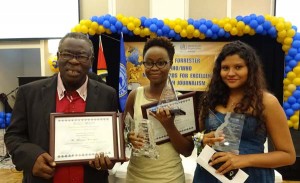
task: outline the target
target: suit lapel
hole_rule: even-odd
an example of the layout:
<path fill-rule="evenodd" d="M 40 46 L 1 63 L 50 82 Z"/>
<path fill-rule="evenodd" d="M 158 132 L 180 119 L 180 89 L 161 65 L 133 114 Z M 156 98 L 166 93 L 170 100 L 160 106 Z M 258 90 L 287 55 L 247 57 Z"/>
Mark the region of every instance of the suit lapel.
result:
<path fill-rule="evenodd" d="M 96 103 L 100 101 L 97 101 L 99 93 L 101 92 L 97 90 L 100 89 L 97 86 L 90 78 L 88 81 L 87 90 L 87 94 L 86 107 L 85 111 L 88 112 L 90 112 L 97 111 L 96 106 L 97 106 Z"/>

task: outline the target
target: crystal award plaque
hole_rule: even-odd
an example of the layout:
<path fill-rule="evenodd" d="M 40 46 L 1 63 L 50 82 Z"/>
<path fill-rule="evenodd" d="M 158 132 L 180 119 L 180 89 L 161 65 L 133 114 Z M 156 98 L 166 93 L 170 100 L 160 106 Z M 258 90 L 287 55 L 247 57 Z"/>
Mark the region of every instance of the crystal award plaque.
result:
<path fill-rule="evenodd" d="M 144 142 L 144 146 L 138 149 L 137 148 L 133 148 L 132 153 L 135 156 L 142 156 L 147 157 L 153 159 L 158 159 L 159 155 L 159 154 L 156 148 L 156 144 L 154 138 L 154 133 L 153 129 L 152 124 L 149 120 L 145 119 L 144 119 L 140 121 L 138 125 L 138 130 L 137 134 L 138 136 L 143 138 Z"/>
<path fill-rule="evenodd" d="M 152 108 L 151 111 L 155 113 L 157 109 L 157 108 L 166 106 L 170 107 L 170 105 L 167 105 L 171 103 L 173 104 L 179 101 L 178 100 L 177 94 L 174 88 L 173 83 L 170 76 L 168 76 L 168 78 L 166 82 L 166 84 L 161 94 L 157 107 Z M 174 116 L 179 115 L 185 115 L 186 113 L 186 112 L 179 108 L 178 105 L 174 104 L 170 109 L 170 114 Z"/>

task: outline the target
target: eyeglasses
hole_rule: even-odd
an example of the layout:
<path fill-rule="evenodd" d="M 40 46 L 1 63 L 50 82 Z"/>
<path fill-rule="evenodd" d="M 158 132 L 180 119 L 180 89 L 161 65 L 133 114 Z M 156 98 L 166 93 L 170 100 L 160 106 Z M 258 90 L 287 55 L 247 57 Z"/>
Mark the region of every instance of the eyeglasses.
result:
<path fill-rule="evenodd" d="M 80 54 L 74 54 L 67 52 L 59 52 L 59 55 L 61 59 L 65 61 L 70 60 L 72 60 L 74 58 L 78 61 L 82 63 L 87 63 L 87 62 L 90 58 L 91 57 L 86 55 Z"/>
<path fill-rule="evenodd" d="M 142 62 L 145 68 L 150 69 L 155 65 L 157 68 L 161 69 L 165 67 L 170 61 L 162 61 L 154 62 L 144 61 Z"/>

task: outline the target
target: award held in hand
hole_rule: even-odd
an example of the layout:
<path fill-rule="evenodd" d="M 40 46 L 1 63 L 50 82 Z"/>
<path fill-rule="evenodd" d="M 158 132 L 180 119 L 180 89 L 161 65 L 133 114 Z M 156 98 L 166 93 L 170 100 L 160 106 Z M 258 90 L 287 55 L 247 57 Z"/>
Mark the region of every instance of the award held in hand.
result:
<path fill-rule="evenodd" d="M 215 150 L 221 152 L 219 151 L 226 152 L 232 152 L 236 154 L 239 154 L 239 148 L 241 137 L 242 132 L 245 118 L 245 114 L 239 114 L 235 113 L 227 112 L 223 123 L 216 129 L 215 133 L 215 137 L 217 138 L 223 136 L 224 136 L 224 140 L 221 142 L 215 142 L 215 144 L 211 147 Z M 223 175 L 230 180 L 237 174 L 238 170 L 239 169 L 234 169 Z M 209 111 L 210 113 L 209 117 L 210 123 L 210 124 L 214 124 L 214 120 L 219 120 L 217 116 L 211 111 Z M 216 170 L 217 169 L 221 166 L 222 166 L 223 162 L 222 163 L 216 164 L 213 166 Z"/>
<path fill-rule="evenodd" d="M 121 118 L 116 112 L 89 112 L 85 113 L 50 113 L 50 154 L 54 159 L 57 164 L 80 163 L 84 163 L 95 158 L 95 154 L 102 152 L 113 161 L 125 161 L 124 143 L 123 128 Z"/>
<path fill-rule="evenodd" d="M 154 102 L 141 106 L 142 110 L 143 118 L 150 120 L 154 129 L 154 139 L 157 145 L 169 141 L 169 138 L 166 131 L 159 121 L 149 114 L 149 111 L 156 113 L 156 110 L 160 107 L 169 107 L 171 115 L 175 116 L 174 123 L 179 132 L 183 135 L 191 135 L 198 129 L 197 116 L 196 109 L 195 92 L 192 92 L 185 94 L 177 96 L 177 94 L 174 88 L 170 77 L 169 77 L 158 102 Z"/>

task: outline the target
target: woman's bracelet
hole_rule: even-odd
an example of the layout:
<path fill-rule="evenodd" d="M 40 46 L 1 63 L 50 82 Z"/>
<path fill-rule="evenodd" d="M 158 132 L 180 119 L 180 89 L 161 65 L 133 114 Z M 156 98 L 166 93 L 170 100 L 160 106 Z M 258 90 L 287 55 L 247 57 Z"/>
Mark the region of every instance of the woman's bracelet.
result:
<path fill-rule="evenodd" d="M 203 139 L 205 131 L 204 129 L 204 131 L 195 133 L 192 137 L 193 139 L 194 144 L 197 149 L 197 154 L 198 154 L 202 151 L 203 145 Z"/>

